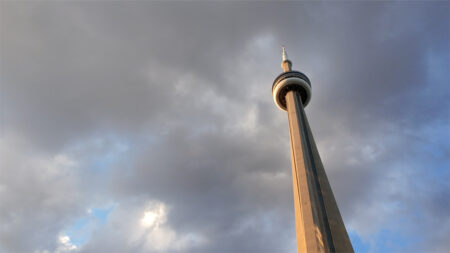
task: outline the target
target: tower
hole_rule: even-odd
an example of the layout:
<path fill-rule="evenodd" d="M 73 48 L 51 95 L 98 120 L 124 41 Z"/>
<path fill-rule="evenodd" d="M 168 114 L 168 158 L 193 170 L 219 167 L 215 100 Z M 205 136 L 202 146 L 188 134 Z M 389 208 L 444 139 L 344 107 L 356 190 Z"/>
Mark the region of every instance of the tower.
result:
<path fill-rule="evenodd" d="M 275 80 L 272 87 L 273 98 L 276 105 L 282 110 L 287 111 L 289 123 L 291 149 L 292 169 L 295 215 L 297 240 L 297 248 L 299 253 L 351 253 L 353 249 L 333 194 L 320 158 L 304 109 L 311 99 L 311 83 L 307 76 L 300 72 L 292 70 L 292 62 L 288 60 L 285 48 L 283 47 L 282 61 L 281 66 L 284 72 L 279 75 Z"/>

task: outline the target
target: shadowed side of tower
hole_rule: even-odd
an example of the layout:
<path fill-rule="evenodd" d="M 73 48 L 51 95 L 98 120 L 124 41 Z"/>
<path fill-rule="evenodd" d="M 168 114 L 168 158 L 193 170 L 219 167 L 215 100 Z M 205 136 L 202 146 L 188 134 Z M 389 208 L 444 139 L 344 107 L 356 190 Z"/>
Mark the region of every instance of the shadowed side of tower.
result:
<path fill-rule="evenodd" d="M 275 79 L 272 89 L 275 103 L 279 108 L 288 112 L 291 148 L 293 186 L 298 253 L 327 252 L 335 252 L 342 253 L 353 252 L 353 249 L 321 161 L 304 109 L 311 97 L 311 85 L 309 80 L 303 73 L 291 70 L 292 63 L 287 58 L 286 52 L 283 46 L 283 56 L 282 67 L 284 72 Z"/>

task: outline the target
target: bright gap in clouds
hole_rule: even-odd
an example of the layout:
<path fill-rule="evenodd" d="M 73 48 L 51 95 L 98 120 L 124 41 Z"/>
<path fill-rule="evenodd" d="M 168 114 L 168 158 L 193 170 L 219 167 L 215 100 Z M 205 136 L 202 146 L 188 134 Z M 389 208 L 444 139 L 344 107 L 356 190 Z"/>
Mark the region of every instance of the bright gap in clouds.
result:
<path fill-rule="evenodd" d="M 88 209 L 85 215 L 77 220 L 65 230 L 63 234 L 70 238 L 70 242 L 77 247 L 81 247 L 90 239 L 92 234 L 94 230 L 98 229 L 106 224 L 108 220 L 109 215 L 113 212 L 117 204 L 110 204 L 103 207 L 93 207 Z"/>

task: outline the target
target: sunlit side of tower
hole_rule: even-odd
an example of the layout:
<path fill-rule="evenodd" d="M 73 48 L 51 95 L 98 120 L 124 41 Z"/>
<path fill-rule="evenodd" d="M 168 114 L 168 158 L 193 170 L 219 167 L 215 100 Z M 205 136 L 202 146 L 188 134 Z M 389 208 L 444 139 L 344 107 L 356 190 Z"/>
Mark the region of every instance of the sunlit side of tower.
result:
<path fill-rule="evenodd" d="M 275 80 L 272 87 L 273 96 L 275 103 L 280 109 L 288 112 L 291 149 L 292 169 L 295 215 L 298 253 L 321 253 L 325 252 L 352 253 L 353 249 L 331 188 L 321 161 L 304 109 L 311 99 L 311 83 L 307 76 L 300 72 L 292 70 L 292 63 L 288 59 L 284 46 L 281 66 L 284 72 L 279 75 Z"/>

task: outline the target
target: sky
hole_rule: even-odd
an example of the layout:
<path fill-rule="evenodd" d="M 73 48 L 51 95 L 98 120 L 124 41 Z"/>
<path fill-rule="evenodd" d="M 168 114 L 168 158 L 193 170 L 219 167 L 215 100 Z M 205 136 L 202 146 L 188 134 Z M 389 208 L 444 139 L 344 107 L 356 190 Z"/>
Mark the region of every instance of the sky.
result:
<path fill-rule="evenodd" d="M 357 253 L 425 252 L 447 253 L 450 247 L 450 83 L 450 3 L 446 1 L 245 2 L 128 1 L 0 1 L 0 253 L 175 252 L 249 253 L 253 252 L 296 253 L 296 243 L 287 113 L 276 108 L 271 95 L 272 82 L 281 71 L 281 45 L 285 45 L 294 69 L 304 72 L 312 82 L 312 98 L 306 111 L 325 168 L 354 248 Z"/>

